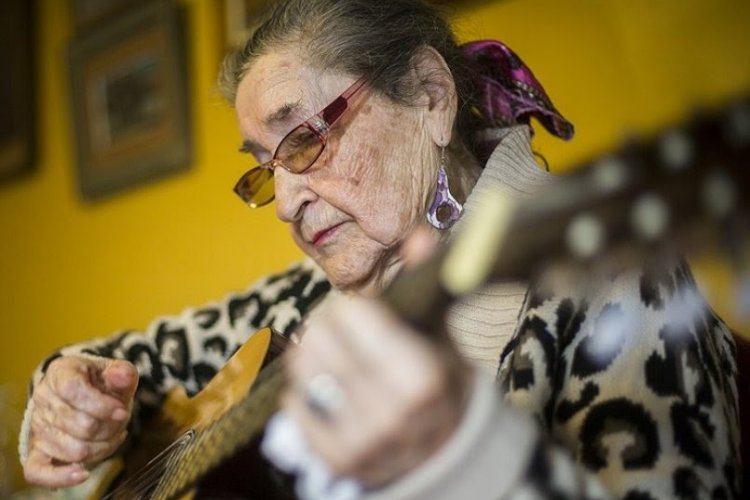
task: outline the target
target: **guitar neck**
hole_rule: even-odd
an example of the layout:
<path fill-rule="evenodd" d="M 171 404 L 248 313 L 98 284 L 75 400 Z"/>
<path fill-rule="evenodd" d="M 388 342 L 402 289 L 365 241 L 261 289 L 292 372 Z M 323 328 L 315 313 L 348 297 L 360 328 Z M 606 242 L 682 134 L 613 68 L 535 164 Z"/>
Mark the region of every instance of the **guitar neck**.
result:
<path fill-rule="evenodd" d="M 628 145 L 617 154 L 585 164 L 519 209 L 507 232 L 513 235 L 512 241 L 506 241 L 497 257 L 494 275 L 506 277 L 528 277 L 539 263 L 555 258 L 584 263 L 600 260 L 618 249 L 630 250 L 639 258 L 659 245 L 669 245 L 681 250 L 705 246 L 708 236 L 732 230 L 740 234 L 750 208 L 743 186 L 750 186 L 750 130 L 731 132 L 732 112 L 703 117 L 680 129 L 674 129 L 654 139 Z M 750 109 L 747 103 L 743 105 L 745 120 L 750 122 Z M 523 230 L 533 226 L 533 231 Z"/>
<path fill-rule="evenodd" d="M 554 263 L 589 273 L 593 267 L 620 266 L 639 263 L 663 253 L 672 255 L 709 244 L 736 245 L 749 231 L 750 201 L 745 191 L 750 184 L 750 101 L 743 100 L 715 113 L 697 117 L 685 126 L 673 128 L 655 138 L 628 144 L 619 151 L 580 165 L 571 174 L 562 176 L 526 202 L 514 204 L 496 194 L 487 198 L 449 247 L 441 250 L 417 268 L 402 273 L 385 293 L 384 300 L 416 328 L 423 331 L 439 331 L 446 307 L 455 297 L 467 293 L 489 281 L 530 280 Z"/>

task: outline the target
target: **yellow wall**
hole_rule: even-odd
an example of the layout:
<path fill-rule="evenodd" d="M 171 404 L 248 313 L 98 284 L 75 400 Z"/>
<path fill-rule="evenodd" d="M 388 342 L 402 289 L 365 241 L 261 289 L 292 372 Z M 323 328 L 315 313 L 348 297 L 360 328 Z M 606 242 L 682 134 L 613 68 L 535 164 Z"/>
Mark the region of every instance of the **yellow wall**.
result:
<path fill-rule="evenodd" d="M 125 327 L 142 328 L 157 314 L 178 312 L 186 305 L 197 305 L 243 287 L 267 271 L 279 268 L 299 256 L 281 224 L 274 222 L 273 209 L 250 212 L 230 194 L 234 180 L 247 166 L 236 152 L 239 140 L 231 110 L 220 100 L 212 87 L 222 48 L 219 0 L 186 0 L 195 157 L 191 170 L 92 204 L 82 203 L 76 194 L 66 52 L 72 32 L 66 1 L 39 0 L 41 8 L 38 50 L 39 160 L 35 174 L 0 187 L 0 442 L 6 454 L 0 457 L 0 496 L 12 486 L 15 442 L 27 378 L 37 361 L 58 346 Z M 539 132 L 536 146 L 558 170 L 614 145 L 626 129 L 651 130 L 684 114 L 693 102 L 712 103 L 750 87 L 750 3 L 744 0 L 510 0 L 472 3 L 460 13 L 459 28 L 463 38 L 498 37 L 516 49 L 544 83 L 560 110 L 576 123 L 578 136 L 571 144 L 561 143 Z M 728 308 L 730 270 L 703 259 L 698 265 L 711 279 L 716 304 L 737 328 L 750 331 Z"/>

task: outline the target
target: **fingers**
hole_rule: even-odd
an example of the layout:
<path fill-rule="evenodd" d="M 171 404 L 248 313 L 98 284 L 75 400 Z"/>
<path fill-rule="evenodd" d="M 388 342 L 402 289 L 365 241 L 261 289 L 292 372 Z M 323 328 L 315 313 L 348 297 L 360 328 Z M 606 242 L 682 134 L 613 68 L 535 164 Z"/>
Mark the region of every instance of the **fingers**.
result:
<path fill-rule="evenodd" d="M 459 363 L 447 363 L 443 353 L 400 322 L 377 303 L 360 300 L 348 300 L 332 307 L 330 313 L 309 325 L 301 347 L 290 352 L 287 358 L 287 367 L 294 389 L 287 391 L 282 399 L 282 405 L 300 424 L 312 449 L 338 474 L 355 477 L 368 486 L 378 485 L 403 475 L 431 455 L 455 429 L 462 411 L 450 383 L 451 371 L 465 368 Z M 304 388 L 307 382 L 320 373 L 329 375 L 340 384 L 345 396 L 343 404 L 337 406 L 329 417 L 309 405 Z"/>
<path fill-rule="evenodd" d="M 76 438 L 84 440 L 104 440 L 109 439 L 120 433 L 125 427 L 129 418 L 129 412 L 123 409 L 117 409 L 112 414 L 99 418 L 73 407 L 46 386 L 40 386 L 34 394 L 35 410 L 32 416 L 32 429 L 38 433 L 42 432 L 46 427 L 58 429 Z"/>
<path fill-rule="evenodd" d="M 77 464 L 59 465 L 53 465 L 52 459 L 37 450 L 31 450 L 24 465 L 24 475 L 27 482 L 34 484 L 51 488 L 61 488 L 74 486 L 83 482 L 88 478 L 88 473 L 82 466 Z"/>
<path fill-rule="evenodd" d="M 405 240 L 401 247 L 400 252 L 402 259 L 407 267 L 413 267 L 429 258 L 435 251 L 438 247 L 440 234 L 428 227 L 424 226 L 420 226 Z"/>
<path fill-rule="evenodd" d="M 443 370 L 435 356 L 435 346 L 426 340 L 424 336 L 413 331 L 401 322 L 379 302 L 360 299 L 348 299 L 328 318 L 330 323 L 325 326 L 328 336 L 336 337 L 331 341 L 345 345 L 348 349 L 348 356 L 354 358 L 354 363 L 376 374 L 380 382 L 399 394 L 411 391 L 419 393 L 430 389 L 421 385 L 440 381 Z"/>
<path fill-rule="evenodd" d="M 382 464 L 378 464 L 378 459 L 384 456 L 389 456 L 387 462 L 392 465 L 401 460 L 394 444 L 400 434 L 399 430 L 404 429 L 408 422 L 401 419 L 397 412 L 387 412 L 382 399 L 364 404 L 357 397 L 349 398 L 357 392 L 347 392 L 346 403 L 330 417 L 322 420 L 319 414 L 310 410 L 304 398 L 289 393 L 282 399 L 282 406 L 298 423 L 303 430 L 308 444 L 337 476 L 355 477 L 368 487 L 383 483 Z M 403 464 L 402 470 L 407 470 L 409 464 Z"/>
<path fill-rule="evenodd" d="M 128 362 L 120 360 L 107 360 L 105 367 L 101 374 L 105 392 L 115 396 L 127 405 L 132 401 L 138 382 L 138 373 L 134 365 Z"/>
<path fill-rule="evenodd" d="M 289 393 L 282 400 L 282 405 L 285 411 L 294 418 L 303 430 L 308 446 L 315 451 L 317 456 L 326 463 L 331 470 L 337 475 L 346 476 L 352 476 L 358 465 L 365 460 L 362 456 L 371 453 L 370 447 L 365 443 L 361 433 L 357 431 L 352 432 L 350 421 L 363 413 L 353 409 L 349 401 L 333 415 L 331 419 L 321 419 L 319 415 L 310 411 L 304 398 Z M 359 422 L 369 428 L 370 424 Z"/>
<path fill-rule="evenodd" d="M 83 464 L 90 464 L 104 459 L 113 454 L 126 438 L 126 427 L 130 417 L 133 397 L 137 384 L 137 371 L 133 365 L 125 361 L 97 360 L 79 357 L 62 357 L 51 363 L 43 380 L 36 388 L 32 397 L 34 406 L 31 416 L 31 430 L 29 448 L 29 460 L 23 465 L 27 479 L 33 483 L 51 487 L 61 487 L 79 483 L 85 479 Z"/>
<path fill-rule="evenodd" d="M 40 434 L 45 428 L 52 428 L 57 429 L 78 439 L 98 441 L 109 439 L 120 433 L 125 428 L 127 421 L 123 419 L 102 419 L 96 418 L 87 413 L 77 410 L 54 394 L 44 390 L 45 394 L 38 395 L 35 399 L 35 410 L 32 416 L 32 430 Z"/>
<path fill-rule="evenodd" d="M 98 386 L 101 375 L 106 365 L 82 358 L 61 358 L 52 364 L 37 390 L 44 387 L 77 410 L 99 419 L 110 419 L 118 409 L 126 410 L 126 404 L 119 398 L 105 392 L 103 387 Z"/>
<path fill-rule="evenodd" d="M 104 441 L 87 441 L 78 439 L 55 428 L 48 427 L 39 435 L 35 434 L 32 444 L 33 449 L 63 464 L 70 464 L 74 463 L 89 464 L 105 459 L 115 452 L 125 439 L 126 431 L 122 431 L 114 438 Z"/>

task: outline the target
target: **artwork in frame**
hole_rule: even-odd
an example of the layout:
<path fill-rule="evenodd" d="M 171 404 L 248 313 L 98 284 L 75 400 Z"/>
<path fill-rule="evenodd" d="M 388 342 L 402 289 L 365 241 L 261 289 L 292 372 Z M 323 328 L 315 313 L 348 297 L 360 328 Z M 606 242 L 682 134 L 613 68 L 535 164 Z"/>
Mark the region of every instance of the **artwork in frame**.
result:
<path fill-rule="evenodd" d="M 95 199 L 189 167 L 192 149 L 188 101 L 185 43 L 181 10 L 169 0 L 160 0 L 145 4 L 96 27 L 73 41 L 70 51 L 70 73 L 78 174 L 80 191 L 84 199 Z"/>
<path fill-rule="evenodd" d="M 71 15 L 74 24 L 77 29 L 88 28 L 106 20 L 106 18 L 118 14 L 130 4 L 136 3 L 140 0 L 70 0 Z"/>
<path fill-rule="evenodd" d="M 34 80 L 34 3 L 27 0 L 3 0 L 0 4 L 0 64 L 4 69 L 0 77 L 0 145 L 0 180 L 10 179 L 31 171 L 34 165 L 36 144 L 35 139 L 35 92 L 36 84 Z"/>

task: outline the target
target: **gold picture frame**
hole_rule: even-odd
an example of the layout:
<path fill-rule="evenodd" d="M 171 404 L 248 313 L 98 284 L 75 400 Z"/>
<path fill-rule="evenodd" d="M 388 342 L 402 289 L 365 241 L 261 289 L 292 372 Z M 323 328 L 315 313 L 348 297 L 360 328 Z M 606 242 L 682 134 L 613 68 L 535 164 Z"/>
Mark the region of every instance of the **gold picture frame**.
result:
<path fill-rule="evenodd" d="M 91 28 L 100 23 L 104 22 L 107 18 L 120 14 L 134 3 L 143 2 L 146 0 L 69 0 L 70 4 L 71 17 L 74 25 L 77 30 Z"/>
<path fill-rule="evenodd" d="M 18 177 L 33 170 L 36 154 L 36 120 L 35 91 L 36 87 L 34 65 L 36 59 L 34 52 L 35 43 L 34 3 L 27 0 L 3 0 L 0 4 L 0 61 L 6 73 L 5 78 L 0 78 L 0 152 L 0 181 Z"/>
<path fill-rule="evenodd" d="M 73 41 L 70 50 L 70 72 L 79 187 L 83 199 L 95 199 L 189 167 L 192 149 L 185 48 L 181 10 L 169 0 L 160 0 L 143 5 L 96 27 Z"/>

